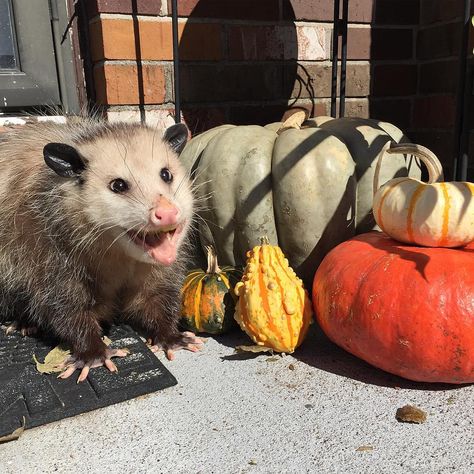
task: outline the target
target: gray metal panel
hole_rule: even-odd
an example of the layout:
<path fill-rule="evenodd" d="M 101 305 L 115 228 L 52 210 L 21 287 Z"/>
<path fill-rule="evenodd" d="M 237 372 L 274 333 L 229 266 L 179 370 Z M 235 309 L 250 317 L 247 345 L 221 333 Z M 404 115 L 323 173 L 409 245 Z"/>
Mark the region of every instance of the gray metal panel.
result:
<path fill-rule="evenodd" d="M 11 108 L 44 105 L 57 105 L 61 103 L 60 98 L 54 49 L 48 0 L 13 0 L 14 17 L 20 61 L 20 71 L 1 71 L 0 76 L 0 106 Z"/>

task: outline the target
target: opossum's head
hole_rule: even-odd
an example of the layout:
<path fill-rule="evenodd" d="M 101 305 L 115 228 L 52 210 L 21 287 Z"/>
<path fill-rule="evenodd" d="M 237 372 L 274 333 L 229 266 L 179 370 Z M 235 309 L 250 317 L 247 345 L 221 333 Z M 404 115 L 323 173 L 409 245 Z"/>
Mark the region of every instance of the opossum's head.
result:
<path fill-rule="evenodd" d="M 85 215 L 94 228 L 105 232 L 130 256 L 140 261 L 170 265 L 176 260 L 178 250 L 189 228 L 193 211 L 193 198 L 188 174 L 179 162 L 178 155 L 186 143 L 188 131 L 184 125 L 178 124 L 167 129 L 162 138 L 158 131 L 144 126 L 122 125 L 108 125 L 89 137 L 76 140 L 73 146 L 62 143 L 49 143 L 44 148 L 45 162 L 56 174 L 65 179 L 61 184 L 68 208 Z"/>

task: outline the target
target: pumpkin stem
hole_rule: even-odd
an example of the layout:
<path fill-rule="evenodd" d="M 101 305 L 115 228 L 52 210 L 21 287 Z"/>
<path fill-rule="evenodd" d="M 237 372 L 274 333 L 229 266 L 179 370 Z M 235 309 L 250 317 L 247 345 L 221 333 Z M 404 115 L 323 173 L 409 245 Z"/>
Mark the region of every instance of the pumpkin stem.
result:
<path fill-rule="evenodd" d="M 423 162 L 427 169 L 429 174 L 428 184 L 443 181 L 444 178 L 442 165 L 434 153 L 427 148 L 421 145 L 409 143 L 398 143 L 388 141 L 384 146 L 380 153 L 376 166 L 374 174 L 373 193 L 375 195 L 379 187 L 379 179 L 381 164 L 382 160 L 386 153 L 392 154 L 399 153 L 412 155 L 418 158 Z"/>
<path fill-rule="evenodd" d="M 270 243 L 268 238 L 265 234 L 265 236 L 261 237 L 260 238 L 261 245 L 270 245 Z"/>
<path fill-rule="evenodd" d="M 211 274 L 217 274 L 221 273 L 221 270 L 218 264 L 217 256 L 214 247 L 210 246 L 206 246 L 208 266 L 206 273 Z"/>

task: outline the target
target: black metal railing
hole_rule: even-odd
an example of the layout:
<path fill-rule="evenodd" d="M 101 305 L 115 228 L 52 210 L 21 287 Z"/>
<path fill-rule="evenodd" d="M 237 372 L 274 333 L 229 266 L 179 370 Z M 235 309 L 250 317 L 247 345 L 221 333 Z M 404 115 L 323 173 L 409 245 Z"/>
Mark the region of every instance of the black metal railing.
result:
<path fill-rule="evenodd" d="M 469 34 L 471 27 L 471 0 L 464 0 L 463 32 L 462 31 L 459 61 L 459 69 L 456 112 L 454 131 L 454 148 L 453 171 L 453 179 L 459 181 L 466 181 L 467 177 L 469 161 L 470 106 L 473 88 L 473 78 L 472 65 L 468 59 L 469 53 Z"/>

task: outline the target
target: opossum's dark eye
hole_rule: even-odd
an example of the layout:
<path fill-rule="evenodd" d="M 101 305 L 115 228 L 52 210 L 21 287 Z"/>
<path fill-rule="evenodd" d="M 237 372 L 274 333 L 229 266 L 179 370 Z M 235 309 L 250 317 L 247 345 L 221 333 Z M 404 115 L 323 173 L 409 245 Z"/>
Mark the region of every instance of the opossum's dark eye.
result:
<path fill-rule="evenodd" d="M 161 179 L 166 183 L 170 183 L 173 179 L 173 176 L 169 169 L 166 168 L 162 168 L 164 169 L 161 169 L 160 174 Z"/>
<path fill-rule="evenodd" d="M 128 183 L 124 180 L 120 178 L 119 178 L 112 180 L 109 184 L 110 189 L 114 192 L 117 193 L 122 193 L 128 190 L 130 188 L 129 187 Z"/>

